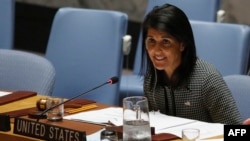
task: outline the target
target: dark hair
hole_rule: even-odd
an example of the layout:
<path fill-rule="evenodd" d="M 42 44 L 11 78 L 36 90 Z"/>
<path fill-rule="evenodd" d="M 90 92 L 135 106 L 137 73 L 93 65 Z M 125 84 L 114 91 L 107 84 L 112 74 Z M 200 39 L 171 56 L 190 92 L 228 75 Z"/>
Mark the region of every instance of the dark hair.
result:
<path fill-rule="evenodd" d="M 167 78 L 165 79 L 158 79 L 158 84 L 166 84 L 173 87 L 178 86 L 182 80 L 187 79 L 191 73 L 194 67 L 196 60 L 196 51 L 193 33 L 190 23 L 187 17 L 184 12 L 180 9 L 172 5 L 168 4 L 163 5 L 154 7 L 152 11 L 147 14 L 142 25 L 143 34 L 142 47 L 142 56 L 141 69 L 140 74 L 143 75 L 143 70 L 147 70 L 145 75 L 149 74 L 152 76 L 150 82 L 151 80 L 151 86 L 154 81 L 155 77 L 162 78 Z M 182 53 L 181 63 L 179 67 L 175 71 L 172 77 L 168 79 L 163 71 L 157 70 L 156 71 L 157 74 L 154 73 L 155 69 L 153 65 L 145 48 L 145 40 L 149 28 L 153 28 L 160 31 L 166 32 L 176 38 L 178 41 L 183 43 L 185 47 L 184 51 Z M 167 80 L 165 81 L 159 81 L 161 80 Z"/>

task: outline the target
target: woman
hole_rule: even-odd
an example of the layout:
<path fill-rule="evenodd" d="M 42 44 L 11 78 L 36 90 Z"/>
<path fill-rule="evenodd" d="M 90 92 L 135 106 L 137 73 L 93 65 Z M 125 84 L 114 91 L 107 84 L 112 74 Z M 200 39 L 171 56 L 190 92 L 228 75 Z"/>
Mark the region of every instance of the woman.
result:
<path fill-rule="evenodd" d="M 242 120 L 233 98 L 228 88 L 221 75 L 214 66 L 203 60 L 199 59 L 196 55 L 196 49 L 192 29 L 188 19 L 184 12 L 175 6 L 168 4 L 155 7 L 145 18 L 143 25 L 143 36 L 142 61 L 141 74 L 143 74 L 143 70 L 146 70 L 144 81 L 144 92 L 149 102 L 149 108 L 152 110 L 158 110 L 162 113 L 175 116 L 193 119 L 202 121 L 229 124 L 241 124 Z"/>

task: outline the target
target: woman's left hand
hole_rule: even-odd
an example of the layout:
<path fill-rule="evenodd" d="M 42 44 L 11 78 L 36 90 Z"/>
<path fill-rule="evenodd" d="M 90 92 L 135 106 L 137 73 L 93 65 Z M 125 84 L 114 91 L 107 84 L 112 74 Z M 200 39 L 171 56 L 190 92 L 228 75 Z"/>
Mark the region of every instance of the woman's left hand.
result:
<path fill-rule="evenodd" d="M 244 122 L 243 120 L 243 125 L 250 125 L 250 118 L 246 119 Z"/>

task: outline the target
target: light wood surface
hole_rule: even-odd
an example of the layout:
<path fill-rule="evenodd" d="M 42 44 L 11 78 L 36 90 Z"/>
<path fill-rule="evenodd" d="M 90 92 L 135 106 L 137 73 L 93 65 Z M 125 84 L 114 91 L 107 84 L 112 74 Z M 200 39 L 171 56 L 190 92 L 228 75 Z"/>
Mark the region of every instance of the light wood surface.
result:
<path fill-rule="evenodd" d="M 40 98 L 44 98 L 47 96 L 41 95 L 36 95 L 38 96 L 34 96 L 19 100 L 9 103 L 8 104 L 0 105 L 0 109 L 1 113 L 12 111 L 17 110 L 23 109 L 27 108 L 36 107 L 36 101 L 40 99 Z"/>

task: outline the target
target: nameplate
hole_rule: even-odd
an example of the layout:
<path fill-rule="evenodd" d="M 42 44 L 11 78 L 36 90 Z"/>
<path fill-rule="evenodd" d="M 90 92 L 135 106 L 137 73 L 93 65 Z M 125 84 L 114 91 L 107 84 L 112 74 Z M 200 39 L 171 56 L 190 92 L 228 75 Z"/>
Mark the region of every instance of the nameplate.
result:
<path fill-rule="evenodd" d="M 53 125 L 30 120 L 21 118 L 15 118 L 14 123 L 14 133 L 17 134 L 35 138 L 50 141 L 86 141 L 86 132 L 84 131 L 79 131 L 67 128 L 65 128 Z"/>

